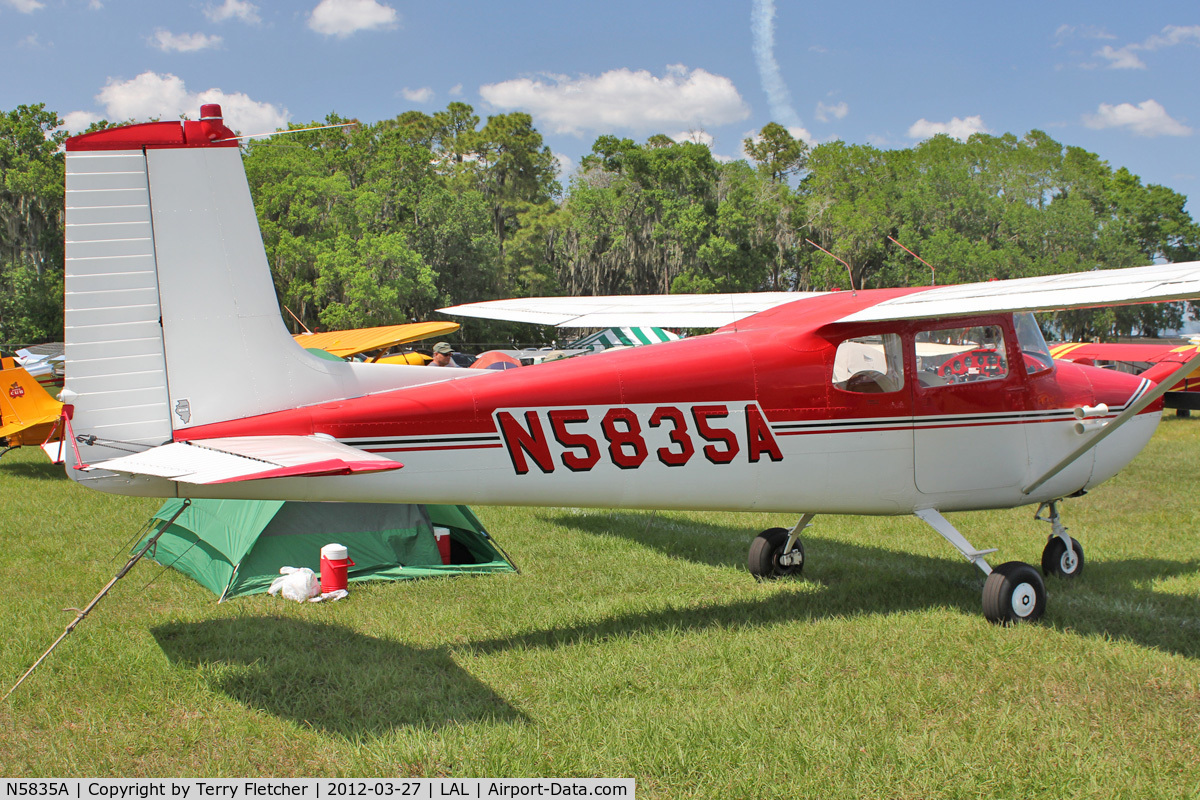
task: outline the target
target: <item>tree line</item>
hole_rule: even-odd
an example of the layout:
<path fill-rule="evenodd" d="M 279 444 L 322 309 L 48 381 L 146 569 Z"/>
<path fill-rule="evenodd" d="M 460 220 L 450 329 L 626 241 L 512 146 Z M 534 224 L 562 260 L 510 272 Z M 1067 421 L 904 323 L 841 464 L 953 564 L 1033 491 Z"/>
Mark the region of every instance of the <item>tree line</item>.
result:
<path fill-rule="evenodd" d="M 312 330 L 363 327 L 432 318 L 440 306 L 512 296 L 683 293 L 911 286 L 998 279 L 1196 259 L 1200 250 L 1200 229 L 1185 210 L 1186 197 L 1035 130 L 1022 137 L 976 134 L 964 142 L 940 135 L 910 148 L 889 150 L 837 141 L 810 146 L 773 122 L 744 142 L 745 160 L 721 161 L 704 144 L 656 135 L 644 141 L 601 135 L 564 185 L 554 156 L 526 113 L 479 117 L 471 106 L 457 102 L 434 114 L 412 111 L 369 125 L 334 115 L 308 125 L 345 125 L 251 141 L 243 147 L 246 170 L 280 303 Z M 62 339 L 63 216 L 63 139 L 58 115 L 36 104 L 0 115 L 0 341 L 10 344 Z M 1176 305 L 1059 313 L 1050 322 L 1059 336 L 1070 339 L 1156 333 L 1180 325 L 1184 309 Z M 463 340 L 499 342 L 539 336 L 529 328 L 485 321 L 465 322 Z"/>

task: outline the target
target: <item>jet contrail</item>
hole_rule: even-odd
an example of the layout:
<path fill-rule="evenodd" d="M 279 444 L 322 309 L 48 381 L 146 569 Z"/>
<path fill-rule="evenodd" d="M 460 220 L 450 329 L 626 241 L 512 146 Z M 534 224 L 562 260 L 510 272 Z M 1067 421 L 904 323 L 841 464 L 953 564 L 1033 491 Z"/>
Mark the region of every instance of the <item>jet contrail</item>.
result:
<path fill-rule="evenodd" d="M 774 55 L 774 27 L 775 5 L 774 0 L 753 0 L 751 20 L 751 29 L 753 37 L 753 49 L 763 88 L 767 95 L 771 113 L 773 120 L 789 128 L 802 128 L 802 122 L 792 106 L 788 89 L 780 73 L 779 66 Z"/>

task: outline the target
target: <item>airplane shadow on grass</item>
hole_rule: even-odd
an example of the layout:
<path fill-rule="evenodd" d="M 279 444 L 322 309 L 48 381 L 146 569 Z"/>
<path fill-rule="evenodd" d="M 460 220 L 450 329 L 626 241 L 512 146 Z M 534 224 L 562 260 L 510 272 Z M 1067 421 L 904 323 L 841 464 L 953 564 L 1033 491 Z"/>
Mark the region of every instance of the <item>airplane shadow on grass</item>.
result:
<path fill-rule="evenodd" d="M 540 631 L 508 639 L 475 643 L 473 649 L 484 651 L 529 646 L 560 646 L 576 642 L 662 629 L 696 629 L 774 624 L 867 614 L 887 614 L 931 608 L 950 608 L 981 617 L 982 573 L 961 559 L 922 556 L 874 546 L 855 545 L 809 535 L 805 537 L 807 559 L 803 580 L 817 583 L 822 588 L 812 592 L 785 592 L 763 601 L 741 601 L 717 606 L 683 607 L 630 615 L 584 625 Z M 1150 559 L 1088 563 L 1085 573 L 1075 580 L 1047 578 L 1049 609 L 1041 624 L 1074 634 L 1108 636 L 1192 658 L 1200 658 L 1200 599 L 1141 589 L 1153 580 L 1200 572 L 1199 562 Z M 712 566 L 745 568 L 745 553 L 750 539 L 745 529 L 659 518 L 650 513 L 618 512 L 604 515 L 559 515 L 548 519 L 555 524 L 589 534 L 618 536 L 658 550 L 669 556 Z M 694 537 L 683 535 L 691 527 Z"/>
<path fill-rule="evenodd" d="M 277 617 L 251 617 L 161 625 L 151 631 L 171 663 L 201 671 L 215 688 L 244 705 L 307 726 L 355 739 L 406 726 L 431 728 L 476 721 L 516 722 L 525 718 L 489 688 L 457 665 L 445 649 L 421 649 L 371 637 L 338 626 Z"/>
<path fill-rule="evenodd" d="M 47 461 L 38 463 L 10 460 L 0 460 L 0 473 L 15 478 L 31 480 L 64 481 L 68 480 L 62 464 L 54 464 Z"/>

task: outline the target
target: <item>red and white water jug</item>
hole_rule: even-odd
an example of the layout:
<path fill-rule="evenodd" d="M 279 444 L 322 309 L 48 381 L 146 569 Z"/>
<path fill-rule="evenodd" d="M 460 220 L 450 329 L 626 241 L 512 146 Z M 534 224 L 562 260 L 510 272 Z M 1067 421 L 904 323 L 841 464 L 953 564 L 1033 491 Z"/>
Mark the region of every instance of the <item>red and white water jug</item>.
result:
<path fill-rule="evenodd" d="M 356 565 L 349 557 L 347 548 L 343 545 L 335 543 L 325 545 L 321 550 L 320 573 L 321 593 L 326 593 L 347 589 L 348 581 L 348 567 Z"/>

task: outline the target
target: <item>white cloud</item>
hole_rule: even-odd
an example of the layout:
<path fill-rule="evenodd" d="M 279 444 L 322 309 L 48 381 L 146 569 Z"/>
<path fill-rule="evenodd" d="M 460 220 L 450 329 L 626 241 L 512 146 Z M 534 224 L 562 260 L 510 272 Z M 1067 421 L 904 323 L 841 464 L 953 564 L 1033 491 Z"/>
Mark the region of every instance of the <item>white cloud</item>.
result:
<path fill-rule="evenodd" d="M 271 104 L 254 101 L 243 93 L 228 93 L 215 87 L 201 92 L 188 92 L 183 80 L 172 74 L 146 72 L 127 82 L 111 78 L 95 98 L 104 106 L 107 118 L 113 121 L 159 119 L 173 119 L 185 114 L 192 119 L 198 118 L 201 105 L 211 103 L 221 104 L 226 125 L 233 129 L 249 134 L 265 133 L 286 126 L 289 115 L 286 109 L 280 109 Z M 71 112 L 78 115 L 86 112 Z"/>
<path fill-rule="evenodd" d="M 554 151 L 553 156 L 556 162 L 557 168 L 557 174 L 560 179 L 568 177 L 574 173 L 578 165 L 571 157 Z"/>
<path fill-rule="evenodd" d="M 209 36 L 201 33 L 181 34 L 175 34 L 163 29 L 157 29 L 149 39 L 151 45 L 164 52 L 193 52 L 217 47 L 222 43 L 222 36 Z"/>
<path fill-rule="evenodd" d="M 850 111 L 846 102 L 839 102 L 835 104 L 829 105 L 823 102 L 818 102 L 815 115 L 819 122 L 828 122 L 832 119 L 844 119 Z"/>
<path fill-rule="evenodd" d="M 699 129 L 686 130 L 670 136 L 673 141 L 677 143 L 687 142 L 706 145 L 711 149 L 715 142 L 714 137 L 706 131 Z"/>
<path fill-rule="evenodd" d="M 499 109 L 527 109 L 556 132 L 581 135 L 588 130 L 630 129 L 657 132 L 667 127 L 719 125 L 747 118 L 749 110 L 732 82 L 728 78 L 697 69 L 689 71 L 684 65 L 671 65 L 662 78 L 643 70 L 615 69 L 596 76 L 549 76 L 548 80 L 523 78 L 481 86 L 480 93 L 484 100 Z"/>
<path fill-rule="evenodd" d="M 31 13 L 44 7 L 44 3 L 39 0 L 3 0 L 4 5 L 6 5 L 21 13 Z"/>
<path fill-rule="evenodd" d="M 1128 44 L 1117 49 L 1107 45 L 1095 54 L 1109 61 L 1108 67 L 1114 69 L 1147 69 L 1146 64 L 1137 53 L 1150 52 L 1183 44 L 1200 44 L 1200 25 L 1188 26 L 1169 25 L 1163 28 L 1162 33 L 1148 37 L 1144 42 Z"/>
<path fill-rule="evenodd" d="M 399 22 L 399 14 L 389 6 L 380 4 L 377 0 L 322 0 L 311 12 L 308 21 L 308 27 L 318 33 L 337 36 L 343 38 L 361 30 L 388 29 L 396 27 Z"/>
<path fill-rule="evenodd" d="M 1084 116 L 1084 123 L 1088 128 L 1097 129 L 1123 128 L 1141 136 L 1152 137 L 1161 135 L 1176 136 L 1191 136 L 1192 129 L 1172 118 L 1161 104 L 1151 99 L 1136 105 L 1124 103 L 1118 105 L 1100 104 L 1097 114 Z"/>
<path fill-rule="evenodd" d="M 1071 38 L 1075 38 L 1109 40 L 1114 40 L 1118 37 L 1109 33 L 1105 29 L 1089 25 L 1069 25 L 1063 24 L 1055 31 L 1055 37 L 1060 40 L 1059 45 L 1064 40 Z"/>
<path fill-rule="evenodd" d="M 424 87 L 417 89 L 411 89 L 406 87 L 401 90 L 402 97 L 411 102 L 422 103 L 426 103 L 433 99 L 434 95 L 434 91 L 429 87 Z"/>
<path fill-rule="evenodd" d="M 102 117 L 98 114 L 82 111 L 75 111 L 62 115 L 63 124 L 61 128 L 73 134 L 79 133 L 83 131 L 94 122 L 100 121 Z"/>
<path fill-rule="evenodd" d="M 448 92 L 449 96 L 460 97 L 463 93 L 463 83 L 458 83 L 451 87 Z"/>
<path fill-rule="evenodd" d="M 946 134 L 956 139 L 965 140 L 975 133 L 990 133 L 979 114 L 965 118 L 954 117 L 948 122 L 932 122 L 923 118 L 914 123 L 908 130 L 908 136 L 915 139 L 924 140 L 939 134 Z"/>
<path fill-rule="evenodd" d="M 236 18 L 248 24 L 258 24 L 261 20 L 258 14 L 258 7 L 246 0 L 225 0 L 221 6 L 205 6 L 204 11 L 205 16 L 213 22 L 221 22 Z"/>

